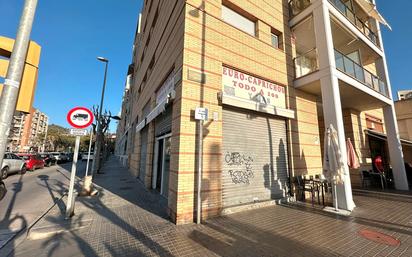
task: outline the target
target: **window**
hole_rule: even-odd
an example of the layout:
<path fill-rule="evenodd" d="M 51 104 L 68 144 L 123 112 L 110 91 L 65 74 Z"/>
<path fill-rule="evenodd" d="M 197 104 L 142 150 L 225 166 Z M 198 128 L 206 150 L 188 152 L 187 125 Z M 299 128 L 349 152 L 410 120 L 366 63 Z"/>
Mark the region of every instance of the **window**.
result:
<path fill-rule="evenodd" d="M 283 49 L 283 42 L 282 33 L 279 31 L 273 28 L 271 28 L 271 45 L 275 48 L 279 49 Z"/>
<path fill-rule="evenodd" d="M 279 39 L 278 35 L 272 33 L 271 36 L 271 45 L 276 48 L 279 48 Z"/>
<path fill-rule="evenodd" d="M 222 19 L 226 22 L 235 27 L 253 36 L 257 35 L 256 34 L 256 30 L 255 26 L 256 26 L 255 22 L 232 10 L 225 6 L 222 6 Z"/>

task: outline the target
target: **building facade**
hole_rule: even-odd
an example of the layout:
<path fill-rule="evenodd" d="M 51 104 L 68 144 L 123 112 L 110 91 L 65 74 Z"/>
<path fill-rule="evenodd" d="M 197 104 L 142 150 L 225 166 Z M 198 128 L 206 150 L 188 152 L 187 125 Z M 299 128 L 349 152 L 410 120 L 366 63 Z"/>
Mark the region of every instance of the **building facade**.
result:
<path fill-rule="evenodd" d="M 199 208 L 203 218 L 287 200 L 291 196 L 292 178 L 297 175 L 314 175 L 322 173 L 323 140 L 326 128 L 332 125 L 337 131 L 343 160 L 346 164 L 346 139 L 351 138 L 364 169 L 370 168 L 372 155 L 369 138 L 378 130 L 387 136 L 387 162 L 393 171 L 396 189 L 408 189 L 385 57 L 378 21 L 385 23 L 370 1 L 311 0 L 282 1 L 232 0 L 175 0 L 171 1 L 149 0 L 144 3 L 135 39 L 132 79 L 128 100 L 130 126 L 121 128 L 123 134 L 128 133 L 128 164 L 132 173 L 142 181 L 146 187 L 154 189 L 167 200 L 167 209 L 171 219 L 178 224 L 194 222 Z M 339 208 L 351 211 L 354 207 L 351 190 L 360 176 L 359 170 L 350 170 L 345 166 L 344 184 L 338 188 Z M 195 119 L 196 108 L 207 108 L 209 117 L 202 122 Z M 365 12 L 366 5 L 373 8 L 373 12 Z"/>
<path fill-rule="evenodd" d="M 16 106 L 16 111 L 26 113 L 30 113 L 34 99 L 38 76 L 41 48 L 36 42 L 30 41 L 25 63 L 24 68 L 22 79 L 20 83 L 20 87 L 19 94 Z M 5 78 L 7 71 L 9 63 L 9 59 L 14 45 L 14 40 L 10 38 L 0 36 L 0 78 Z M 3 85 L 4 84 L 0 83 L 0 95 L 2 91 Z"/>
<path fill-rule="evenodd" d="M 48 129 L 48 116 L 44 113 L 37 109 L 32 108 L 29 113 L 18 112 L 18 110 L 14 115 L 11 127 L 11 132 L 9 138 L 9 145 L 8 147 L 9 151 L 20 152 L 38 151 L 42 151 L 43 146 L 44 142 Z"/>

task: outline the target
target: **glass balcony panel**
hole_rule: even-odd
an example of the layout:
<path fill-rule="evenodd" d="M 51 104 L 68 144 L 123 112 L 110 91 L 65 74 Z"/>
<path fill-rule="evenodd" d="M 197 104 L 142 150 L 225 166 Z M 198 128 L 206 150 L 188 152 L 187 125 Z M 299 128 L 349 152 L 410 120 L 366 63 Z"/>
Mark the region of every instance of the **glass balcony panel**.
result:
<path fill-rule="evenodd" d="M 379 89 L 382 94 L 386 96 L 388 96 L 388 94 L 387 90 L 386 85 L 383 81 L 379 81 Z"/>
<path fill-rule="evenodd" d="M 364 72 L 363 68 L 359 65 L 354 63 L 354 68 L 355 78 L 359 80 L 360 81 L 364 82 L 365 81 Z"/>
<path fill-rule="evenodd" d="M 358 81 L 387 97 L 389 97 L 387 87 L 385 82 L 381 80 L 376 76 L 371 73 L 355 62 L 335 49 L 335 56 L 336 68 L 346 74 L 352 77 Z"/>
<path fill-rule="evenodd" d="M 344 72 L 352 76 L 352 77 L 356 77 L 355 74 L 354 62 L 349 58 L 345 56 L 344 58 L 343 56 L 344 64 Z"/>
<path fill-rule="evenodd" d="M 335 58 L 336 64 L 336 68 L 344 72 L 345 71 L 344 68 L 343 55 L 340 53 L 336 51 L 335 52 Z"/>
<path fill-rule="evenodd" d="M 306 53 L 299 56 L 295 58 L 294 62 L 295 64 L 295 74 L 296 78 L 298 78 L 304 76 L 317 70 L 318 70 L 317 53 L 316 49 L 312 49 Z"/>
<path fill-rule="evenodd" d="M 373 79 L 372 74 L 368 72 L 366 70 L 364 71 L 365 77 L 365 83 L 368 87 L 373 88 Z"/>
<path fill-rule="evenodd" d="M 359 31 L 360 31 L 372 42 L 376 45 L 378 46 L 377 41 L 377 37 L 375 33 L 363 22 L 359 19 L 353 11 L 341 0 L 329 0 L 330 3 L 340 12 L 353 24 L 357 27 Z"/>

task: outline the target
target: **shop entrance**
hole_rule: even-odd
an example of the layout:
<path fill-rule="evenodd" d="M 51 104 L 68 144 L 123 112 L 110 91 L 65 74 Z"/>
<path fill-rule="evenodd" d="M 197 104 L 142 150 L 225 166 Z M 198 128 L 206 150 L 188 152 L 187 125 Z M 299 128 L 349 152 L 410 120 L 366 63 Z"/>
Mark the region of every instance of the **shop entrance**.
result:
<path fill-rule="evenodd" d="M 153 172 L 152 188 L 158 191 L 163 197 L 168 198 L 169 179 L 170 169 L 170 161 L 171 139 L 171 133 L 160 137 L 157 137 L 155 142 Z"/>
<path fill-rule="evenodd" d="M 288 162 L 286 132 L 286 124 L 285 120 L 271 115 L 235 108 L 224 107 L 223 112 L 223 132 L 222 197 L 223 207 L 228 208 L 241 205 L 284 198 L 288 181 Z"/>

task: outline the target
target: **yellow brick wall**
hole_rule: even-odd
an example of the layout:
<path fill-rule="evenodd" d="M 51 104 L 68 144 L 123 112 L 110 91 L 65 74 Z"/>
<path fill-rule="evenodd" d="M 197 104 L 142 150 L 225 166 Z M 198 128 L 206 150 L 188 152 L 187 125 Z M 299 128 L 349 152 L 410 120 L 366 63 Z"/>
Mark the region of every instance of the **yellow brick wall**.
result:
<path fill-rule="evenodd" d="M 293 76 L 292 54 L 290 40 L 290 34 L 287 24 L 287 16 L 283 15 L 285 7 L 281 1 L 264 2 L 260 1 L 232 1 L 231 3 L 257 18 L 257 36 L 254 37 L 222 21 L 220 17 L 221 9 L 221 1 L 207 1 L 204 7 L 200 1 L 187 1 L 186 10 L 183 70 L 183 85 L 181 97 L 181 122 L 178 132 L 180 136 L 179 152 L 175 154 L 179 161 L 172 179 L 178 182 L 173 189 L 177 202 L 176 214 L 177 223 L 185 223 L 194 221 L 196 202 L 196 146 L 197 130 L 196 123 L 191 117 L 195 108 L 199 106 L 207 107 L 211 116 L 215 112 L 219 117 L 219 121 L 209 121 L 206 125 L 204 141 L 204 152 L 202 204 L 203 218 L 218 215 L 221 210 L 221 181 L 222 157 L 221 153 L 222 143 L 222 107 L 219 103 L 217 95 L 221 91 L 222 79 L 222 66 L 226 65 L 286 86 L 288 91 L 294 90 L 288 96 L 287 102 L 290 109 L 297 109 L 297 120 L 290 121 L 288 132 L 291 138 L 289 148 L 291 155 L 291 167 L 302 173 L 318 174 L 321 169 L 318 122 L 317 118 L 316 99 L 312 96 L 291 88 Z M 284 38 L 285 51 L 273 48 L 270 44 L 271 27 L 283 33 Z M 204 72 L 207 81 L 203 84 L 189 79 L 187 74 L 192 71 Z"/>
<path fill-rule="evenodd" d="M 350 138 L 351 140 L 360 163 L 360 168 L 355 170 L 351 169 L 350 171 L 352 186 L 357 187 L 361 187 L 361 179 L 360 172 L 363 170 L 372 170 L 372 158 L 369 146 L 368 136 L 363 132 L 367 129 L 366 120 L 366 114 L 370 115 L 383 120 L 383 109 L 377 109 L 360 112 L 356 110 L 350 109 L 345 109 L 343 112 L 344 118 L 345 132 L 346 138 Z"/>

